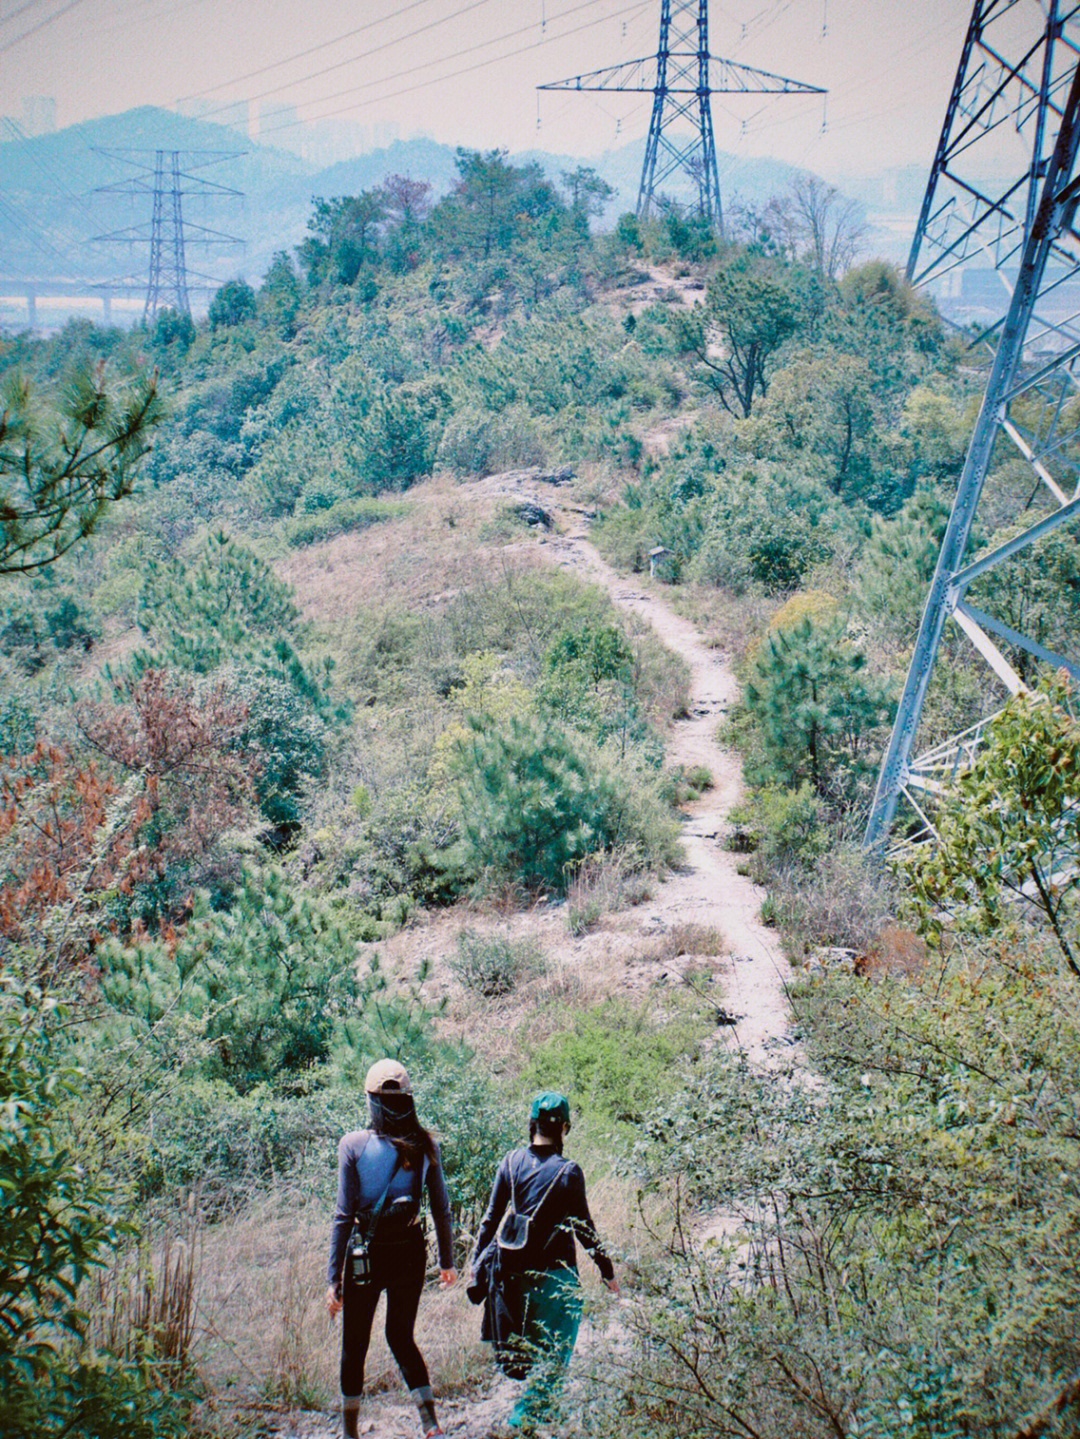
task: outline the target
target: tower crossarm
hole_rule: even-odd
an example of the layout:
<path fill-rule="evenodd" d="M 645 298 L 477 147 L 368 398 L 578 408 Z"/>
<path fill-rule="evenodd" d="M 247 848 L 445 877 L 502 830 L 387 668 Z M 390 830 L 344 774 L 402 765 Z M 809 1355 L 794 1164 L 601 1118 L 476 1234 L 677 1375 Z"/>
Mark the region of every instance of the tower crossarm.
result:
<path fill-rule="evenodd" d="M 709 226 L 722 233 L 723 223 L 716 150 L 710 102 L 712 94 L 825 94 L 822 89 L 709 53 L 708 0 L 660 0 L 659 39 L 655 55 L 628 61 L 539 86 L 544 91 L 651 93 L 653 102 L 636 209 L 639 217 L 647 217 L 654 205 L 671 200 L 660 193 L 659 185 L 677 175 L 697 192 L 697 213 Z M 669 135 L 672 128 L 689 119 L 694 126 L 694 138 L 686 143 Z"/>
<path fill-rule="evenodd" d="M 709 54 L 708 93 L 739 94 L 825 94 L 821 88 Z M 658 84 L 657 59 L 654 55 L 538 86 L 539 90 L 596 92 L 617 91 L 637 93 L 655 93 Z M 695 96 L 701 93 L 699 70 L 701 57 L 698 52 L 679 53 L 672 51 L 667 56 L 668 67 L 664 85 L 665 94 Z"/>

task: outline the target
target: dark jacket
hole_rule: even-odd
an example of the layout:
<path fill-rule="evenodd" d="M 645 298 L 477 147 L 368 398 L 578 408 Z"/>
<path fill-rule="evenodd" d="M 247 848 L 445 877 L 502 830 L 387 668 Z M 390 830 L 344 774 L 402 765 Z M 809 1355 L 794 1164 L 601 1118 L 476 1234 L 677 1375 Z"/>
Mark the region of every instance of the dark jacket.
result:
<path fill-rule="evenodd" d="M 434 1163 L 423 1157 L 420 1175 L 399 1166 L 393 1174 L 397 1150 L 389 1140 L 367 1129 L 346 1134 L 338 1146 L 339 1182 L 328 1268 L 328 1283 L 334 1287 L 340 1281 L 347 1246 L 355 1221 L 371 1214 L 390 1181 L 384 1216 L 395 1199 L 414 1199 L 415 1207 L 409 1217 L 418 1213 L 423 1187 L 427 1187 L 437 1239 L 440 1269 L 454 1267 L 449 1199 L 439 1156 Z"/>
<path fill-rule="evenodd" d="M 532 1147 L 513 1151 L 503 1159 L 497 1172 L 487 1211 L 482 1221 L 474 1251 L 473 1266 L 477 1268 L 496 1235 L 501 1220 L 510 1202 L 512 1183 L 519 1213 L 531 1214 L 554 1179 L 554 1186 L 544 1200 L 539 1220 L 537 1239 L 550 1234 L 540 1250 L 529 1254 L 529 1269 L 535 1270 L 577 1269 L 575 1238 L 588 1250 L 603 1279 L 610 1280 L 614 1273 L 612 1262 L 605 1252 L 594 1227 L 587 1203 L 584 1175 L 579 1165 L 565 1159 L 550 1147 Z"/>

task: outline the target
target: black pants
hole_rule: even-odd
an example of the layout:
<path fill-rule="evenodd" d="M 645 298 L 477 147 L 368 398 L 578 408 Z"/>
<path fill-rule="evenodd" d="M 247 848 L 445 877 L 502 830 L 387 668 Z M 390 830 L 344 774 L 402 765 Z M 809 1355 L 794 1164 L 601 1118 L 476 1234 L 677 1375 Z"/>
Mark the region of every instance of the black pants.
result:
<path fill-rule="evenodd" d="M 340 1380 L 342 1395 L 355 1398 L 363 1393 L 365 1362 L 375 1313 L 380 1293 L 385 1290 L 387 1297 L 385 1331 L 388 1344 L 408 1388 L 412 1390 L 429 1386 L 428 1370 L 414 1339 L 414 1327 L 426 1275 L 427 1249 L 423 1230 L 418 1226 L 410 1226 L 414 1232 L 401 1242 L 375 1245 L 371 1253 L 371 1280 L 359 1286 L 352 1281 L 347 1257 L 342 1289 L 343 1321 Z"/>

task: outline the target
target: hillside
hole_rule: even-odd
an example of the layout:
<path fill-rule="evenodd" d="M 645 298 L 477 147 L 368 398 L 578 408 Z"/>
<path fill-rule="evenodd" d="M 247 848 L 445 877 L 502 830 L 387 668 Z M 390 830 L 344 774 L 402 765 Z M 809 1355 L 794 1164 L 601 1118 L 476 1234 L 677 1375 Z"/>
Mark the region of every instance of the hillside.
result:
<path fill-rule="evenodd" d="M 303 239 L 312 197 L 354 194 L 382 183 L 387 175 L 400 174 L 431 183 L 436 196 L 447 191 L 455 175 L 453 148 L 423 139 L 406 140 L 321 169 L 287 150 L 252 141 L 228 126 L 188 118 L 163 110 L 146 108 L 71 126 L 54 134 L 0 143 L 0 189 L 9 202 L 0 214 L 0 281 L 12 278 L 73 278 L 93 282 L 143 271 L 146 249 L 88 244 L 93 236 L 124 230 L 149 220 L 149 200 L 93 193 L 98 187 L 119 184 L 137 172 L 99 151 L 174 149 L 240 152 L 235 159 L 199 172 L 211 181 L 243 191 L 244 200 L 191 201 L 187 211 L 191 221 L 239 237 L 244 246 L 207 254 L 192 248 L 191 269 L 210 272 L 220 281 L 237 274 L 260 281 L 276 251 L 295 247 Z M 605 228 L 636 202 L 643 144 L 636 142 L 585 160 L 534 150 L 516 157 L 519 163 L 537 163 L 552 180 L 584 163 L 595 169 L 615 190 L 600 221 Z M 744 203 L 761 204 L 788 184 L 795 171 L 777 161 L 718 156 L 726 194 Z"/>
<path fill-rule="evenodd" d="M 277 259 L 259 286 L 229 285 L 200 324 L 169 312 L 137 337 L 76 322 L 51 339 L 3 338 L 5 515 L 0 535 L 0 1168 L 8 1241 L 0 1268 L 0 1427 L 6 1439 L 328 1439 L 340 1430 L 340 1329 L 326 1268 L 340 1137 L 367 1123 L 364 1076 L 385 1055 L 407 1066 L 420 1119 L 437 1134 L 462 1278 L 502 1155 L 526 1142 L 532 1097 L 554 1089 L 570 1097 L 566 1157 L 578 1163 L 622 1292 L 616 1300 L 583 1247 L 584 1322 L 564 1395 L 553 1382 L 536 1432 L 568 1439 L 974 1439 L 1075 1433 L 1079 1418 L 1076 964 L 1080 732 L 1074 688 L 1001 640 L 1031 688 L 1003 706 L 996 679 L 950 638 L 923 715 L 928 744 L 999 710 L 975 762 L 939 798 L 940 844 L 878 863 L 859 838 L 985 378 L 930 302 L 882 259 L 834 265 L 810 225 L 734 243 L 680 212 L 594 234 L 590 187 L 553 184 L 534 165 L 463 151 L 442 194 L 410 181 L 351 196 L 343 169 L 297 260 Z M 499 1372 L 448 1258 L 412 1233 L 421 1348 L 446 1434 L 504 1436 L 519 1389 Z M 1078 631 L 1080 542 L 1063 526 L 970 590 L 1062 650 Z M 405 1439 L 418 1413 L 379 1332 L 367 1360 L 358 1433 Z M 992 551 L 1040 513 L 1024 473 L 996 461 L 980 546 Z M 1032 831 L 1063 846 L 1049 889 L 1002 890 L 1046 866 Z M 985 818 L 998 836 L 985 864 L 970 858 Z M 851 221 L 834 201 L 818 216 L 827 230 Z"/>

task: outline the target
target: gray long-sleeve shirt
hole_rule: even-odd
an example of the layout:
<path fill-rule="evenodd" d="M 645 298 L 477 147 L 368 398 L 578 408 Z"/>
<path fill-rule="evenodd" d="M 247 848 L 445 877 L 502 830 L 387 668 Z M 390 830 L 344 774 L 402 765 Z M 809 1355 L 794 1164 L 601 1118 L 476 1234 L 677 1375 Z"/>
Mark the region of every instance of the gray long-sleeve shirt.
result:
<path fill-rule="evenodd" d="M 419 1198 L 426 1184 L 436 1233 L 440 1268 L 448 1269 L 454 1266 L 449 1198 L 439 1154 L 435 1162 L 423 1157 L 419 1187 L 416 1172 L 399 1166 L 391 1179 L 397 1154 L 395 1146 L 384 1137 L 366 1129 L 345 1134 L 338 1146 L 338 1193 L 332 1232 L 327 1282 L 334 1287 L 340 1282 L 348 1242 L 355 1220 L 372 1212 L 389 1183 L 386 1206 L 399 1198 Z"/>

